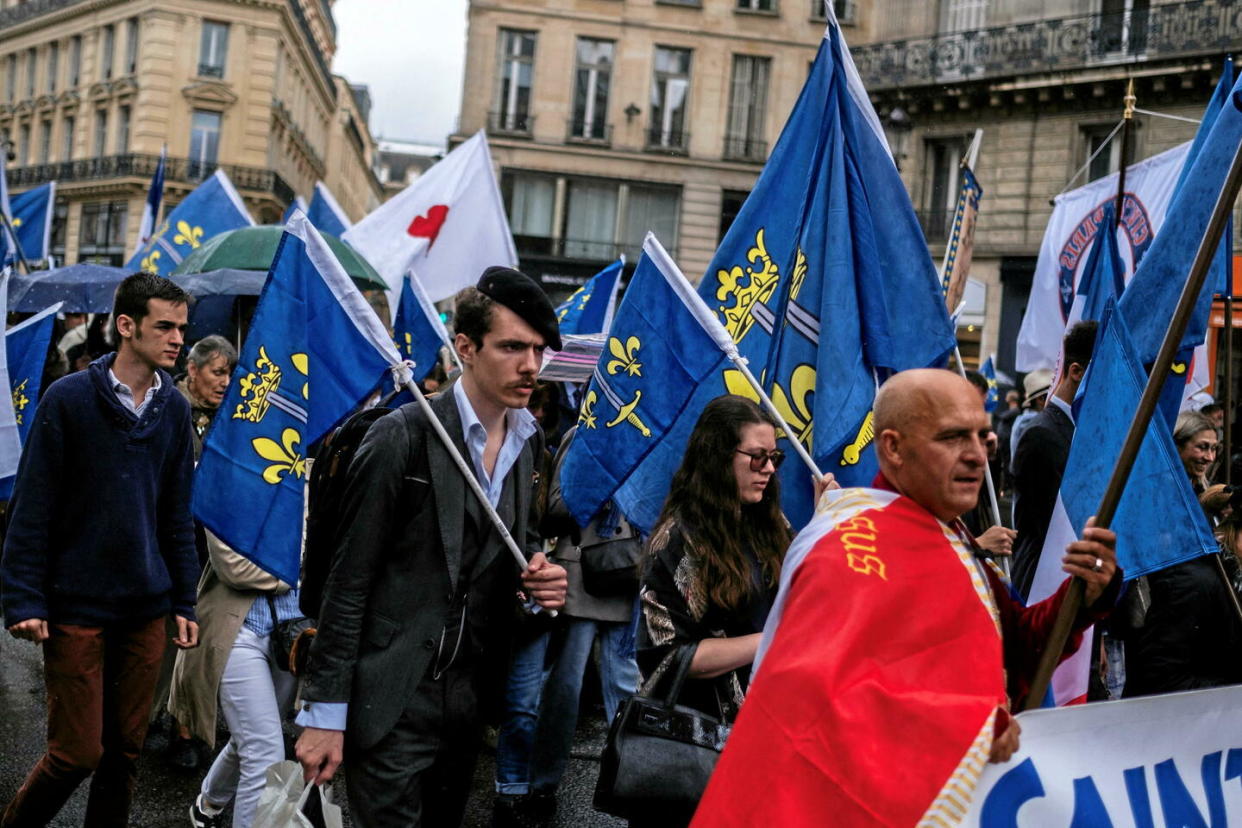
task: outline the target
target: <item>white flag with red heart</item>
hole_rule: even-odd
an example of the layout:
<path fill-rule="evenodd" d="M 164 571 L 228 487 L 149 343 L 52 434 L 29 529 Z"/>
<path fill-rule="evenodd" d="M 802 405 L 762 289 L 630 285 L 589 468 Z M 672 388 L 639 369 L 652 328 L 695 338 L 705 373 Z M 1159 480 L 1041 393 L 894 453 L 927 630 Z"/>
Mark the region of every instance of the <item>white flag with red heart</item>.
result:
<path fill-rule="evenodd" d="M 483 131 L 477 133 L 444 157 L 404 190 L 357 223 L 342 237 L 374 266 L 389 286 L 389 303 L 394 313 L 402 279 L 409 270 L 415 270 L 432 301 L 439 301 L 476 282 L 485 268 L 494 265 L 517 267 L 518 259 Z"/>

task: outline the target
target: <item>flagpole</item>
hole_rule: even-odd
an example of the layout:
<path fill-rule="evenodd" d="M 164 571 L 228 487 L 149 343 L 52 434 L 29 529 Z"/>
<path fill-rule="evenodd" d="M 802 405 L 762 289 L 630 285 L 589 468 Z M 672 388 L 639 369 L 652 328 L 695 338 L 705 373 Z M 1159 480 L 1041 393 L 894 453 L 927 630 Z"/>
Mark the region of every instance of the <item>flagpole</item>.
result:
<path fill-rule="evenodd" d="M 409 379 L 404 382 L 404 386 L 413 396 L 460 472 L 467 485 L 477 498 L 520 570 L 525 571 L 529 563 L 479 483 L 473 470 L 469 467 L 419 387 L 413 380 Z M 556 610 L 543 610 L 553 617 L 557 615 Z"/>
<path fill-rule="evenodd" d="M 1232 430 L 1233 364 L 1233 291 L 1231 267 L 1228 263 L 1226 269 L 1229 283 L 1224 298 L 1224 318 L 1223 347 L 1225 360 L 1222 401 L 1225 417 L 1223 440 L 1224 480 L 1227 485 L 1232 485 Z M 1228 251 L 1228 255 L 1232 258 L 1232 251 Z"/>
<path fill-rule="evenodd" d="M 989 462 L 985 458 L 984 468 L 987 491 L 990 498 L 992 514 L 995 526 L 1003 526 L 1001 515 L 994 482 Z M 962 360 L 959 346 L 955 342 L 954 353 L 959 372 L 963 379 L 968 379 Z M 997 559 L 1007 578 L 1010 574 L 1010 563 L 1009 556 L 1002 556 Z"/>
<path fill-rule="evenodd" d="M 33 272 L 25 256 L 14 229 L 8 217 L 0 210 L 0 222 L 2 222 L 12 244 L 17 259 L 20 263 L 27 274 Z"/>
<path fill-rule="evenodd" d="M 778 427 L 783 430 L 795 452 L 811 472 L 816 482 L 822 481 L 824 475 L 816 465 L 800 441 L 795 436 L 796 432 L 789 426 L 766 392 L 758 381 L 749 370 L 746 360 L 735 349 L 725 354 L 742 374 L 759 396 L 763 406 L 777 423 Z"/>
<path fill-rule="evenodd" d="M 1123 100 L 1124 104 L 1118 187 L 1115 205 L 1114 230 L 1121 225 L 1125 192 L 1126 178 L 1126 171 L 1130 161 L 1129 157 L 1130 137 L 1132 129 L 1136 98 L 1134 92 L 1134 80 L 1132 76 L 1128 81 L 1127 90 Z"/>
<path fill-rule="evenodd" d="M 1235 150 L 1229 170 L 1192 264 L 1177 306 L 1149 375 L 1147 383 L 1103 496 L 1095 513 L 1095 526 L 1109 528 L 1169 374 L 1171 367 L 1219 246 L 1232 207 L 1242 186 L 1242 141 Z M 1086 582 L 1074 576 L 1060 608 L 1023 707 L 1027 711 L 1040 706 L 1083 602 Z"/>

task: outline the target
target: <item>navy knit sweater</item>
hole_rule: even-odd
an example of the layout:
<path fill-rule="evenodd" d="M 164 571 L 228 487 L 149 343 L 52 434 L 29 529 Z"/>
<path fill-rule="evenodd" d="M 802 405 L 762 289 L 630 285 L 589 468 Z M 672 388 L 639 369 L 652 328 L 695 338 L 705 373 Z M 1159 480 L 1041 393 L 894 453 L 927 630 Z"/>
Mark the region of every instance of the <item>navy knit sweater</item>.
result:
<path fill-rule="evenodd" d="M 44 392 L 23 450 L 9 512 L 9 526 L 0 563 L 0 601 L 7 626 L 36 617 L 58 624 L 101 626 L 117 622 L 147 620 L 174 612 L 192 620 L 199 572 L 189 500 L 193 468 L 190 408 L 167 374 L 160 372 L 161 385 L 139 418 L 116 398 L 107 374 L 115 355 L 95 359 L 88 369 L 57 380 Z"/>

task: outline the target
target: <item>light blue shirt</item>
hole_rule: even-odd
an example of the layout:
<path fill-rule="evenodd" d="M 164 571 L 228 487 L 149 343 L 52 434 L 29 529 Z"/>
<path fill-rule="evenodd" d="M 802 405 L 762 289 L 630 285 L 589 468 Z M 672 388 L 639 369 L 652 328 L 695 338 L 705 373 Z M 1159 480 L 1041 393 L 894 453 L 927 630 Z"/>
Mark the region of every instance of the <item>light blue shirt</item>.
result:
<path fill-rule="evenodd" d="M 147 406 L 161 386 L 160 371 L 154 371 L 152 385 L 147 391 L 141 404 L 137 404 L 131 388 L 119 380 L 119 379 L 110 367 L 108 373 L 112 389 L 118 400 L 133 412 L 136 416 L 140 417 Z"/>
<path fill-rule="evenodd" d="M 462 424 L 463 436 L 477 479 L 494 508 L 498 506 L 505 479 L 520 455 L 526 442 L 534 435 L 538 427 L 534 416 L 524 409 L 506 409 L 506 433 L 491 475 L 487 475 L 484 458 L 488 434 L 475 412 L 460 380 L 453 384 L 452 391 Z M 295 722 L 300 726 L 342 731 L 346 729 L 348 703 L 304 702 Z"/>
<path fill-rule="evenodd" d="M 1069 419 L 1071 423 L 1075 422 L 1072 406 L 1068 403 L 1054 395 L 1050 395 L 1046 405 L 1052 405 L 1062 410 Z"/>
<path fill-rule="evenodd" d="M 303 617 L 299 604 L 299 589 L 293 588 L 281 594 L 273 595 L 271 604 L 265 595 L 261 595 L 255 599 L 248 613 L 242 624 L 260 637 L 268 637 L 272 632 L 276 623 Z M 272 618 L 272 604 L 274 604 L 277 618 Z"/>

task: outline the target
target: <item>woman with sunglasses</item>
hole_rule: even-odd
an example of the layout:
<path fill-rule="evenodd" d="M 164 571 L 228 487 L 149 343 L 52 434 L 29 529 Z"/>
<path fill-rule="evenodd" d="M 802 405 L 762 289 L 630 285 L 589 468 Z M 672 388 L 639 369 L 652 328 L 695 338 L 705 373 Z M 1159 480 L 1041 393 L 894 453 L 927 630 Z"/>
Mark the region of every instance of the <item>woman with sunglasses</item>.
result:
<path fill-rule="evenodd" d="M 756 404 L 741 396 L 725 395 L 710 401 L 698 420 L 656 526 L 647 545 L 640 595 L 642 614 L 638 638 L 638 660 L 644 675 L 649 675 L 675 646 L 697 644 L 679 703 L 731 722 L 736 716 L 749 680 L 751 665 L 777 589 L 782 561 L 791 540 L 790 526 L 781 512 L 779 483 L 776 474 L 785 454 L 777 448 L 774 420 Z M 656 819 L 636 821 L 631 825 L 686 824 L 690 817 L 665 813 Z"/>

